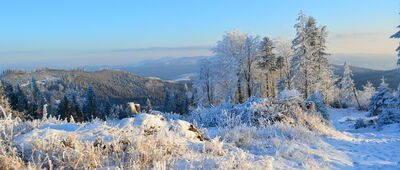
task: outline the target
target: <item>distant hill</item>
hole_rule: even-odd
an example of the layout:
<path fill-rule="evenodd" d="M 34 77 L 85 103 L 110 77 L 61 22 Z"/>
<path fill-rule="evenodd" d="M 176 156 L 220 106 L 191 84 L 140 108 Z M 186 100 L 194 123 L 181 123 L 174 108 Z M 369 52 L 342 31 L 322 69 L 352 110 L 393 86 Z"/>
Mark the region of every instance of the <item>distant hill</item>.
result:
<path fill-rule="evenodd" d="M 207 57 L 186 57 L 182 58 L 164 58 L 156 60 L 148 60 L 129 66 L 118 66 L 113 68 L 119 69 L 146 77 L 157 77 L 164 80 L 188 80 L 188 77 L 195 76 L 199 68 L 199 60 L 206 58 Z M 385 70 L 375 70 L 361 67 L 353 66 L 349 66 L 353 72 L 353 78 L 358 89 L 362 89 L 362 85 L 366 84 L 368 80 L 376 86 L 379 86 L 382 77 L 384 77 L 391 88 L 397 88 L 400 82 L 400 73 L 397 69 L 384 71 Z M 332 66 L 334 73 L 338 75 L 342 75 L 343 71 L 343 65 L 339 65 L 333 64 Z"/>
<path fill-rule="evenodd" d="M 111 68 L 119 69 L 124 71 L 133 73 L 145 77 L 158 77 L 164 80 L 168 80 L 187 79 L 187 76 L 192 76 L 199 71 L 199 66 L 198 61 L 208 57 L 201 56 L 196 57 L 169 58 L 164 58 L 156 60 L 146 60 L 130 66 L 117 66 Z"/>
<path fill-rule="evenodd" d="M 183 95 L 183 85 L 171 83 L 153 78 L 144 78 L 134 74 L 122 71 L 106 69 L 98 71 L 85 71 L 77 69 L 72 70 L 50 69 L 40 69 L 29 72 L 23 71 L 9 71 L 4 73 L 1 77 L 1 79 L 10 81 L 14 85 L 19 84 L 26 89 L 28 88 L 33 76 L 35 78 L 43 91 L 53 91 L 59 99 L 67 89 L 73 88 L 81 91 L 91 85 L 97 94 L 102 97 L 107 97 L 114 103 L 123 104 L 130 101 L 134 101 L 136 103 L 145 104 L 148 97 L 151 100 L 152 104 L 162 110 L 165 103 L 165 99 L 166 89 L 170 94 Z"/>
<path fill-rule="evenodd" d="M 350 66 L 350 68 L 353 72 L 353 78 L 355 82 L 357 89 L 362 89 L 362 85 L 364 85 L 369 81 L 374 84 L 375 87 L 378 87 L 381 82 L 382 77 L 384 77 L 386 81 L 392 89 L 396 89 L 399 86 L 400 82 L 400 70 L 396 69 L 390 70 L 376 70 L 358 67 L 354 66 Z M 342 75 L 343 71 L 343 65 L 333 65 L 333 69 L 336 75 Z"/>

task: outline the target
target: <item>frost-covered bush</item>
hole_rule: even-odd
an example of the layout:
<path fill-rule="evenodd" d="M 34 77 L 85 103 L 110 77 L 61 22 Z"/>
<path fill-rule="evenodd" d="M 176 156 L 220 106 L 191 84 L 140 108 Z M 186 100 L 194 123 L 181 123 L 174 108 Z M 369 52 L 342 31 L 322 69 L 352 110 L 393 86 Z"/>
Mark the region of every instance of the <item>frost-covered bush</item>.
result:
<path fill-rule="evenodd" d="M 372 96 L 374 95 L 376 91 L 375 88 L 372 83 L 368 82 L 367 83 L 367 84 L 363 86 L 363 90 L 362 91 L 358 91 L 358 97 L 361 109 L 364 110 L 368 110 L 368 105 Z"/>
<path fill-rule="evenodd" d="M 312 94 L 308 100 L 307 98 L 307 102 L 312 102 L 316 105 L 315 106 L 316 111 L 320 112 L 325 119 L 329 119 L 329 116 L 328 111 L 324 102 L 323 95 L 322 97 L 321 93 L 317 92 L 313 94 Z"/>
<path fill-rule="evenodd" d="M 320 112 L 308 111 L 305 105 L 305 101 L 294 91 L 288 91 L 279 96 L 278 99 L 262 98 L 253 98 L 241 104 L 229 104 L 208 108 L 199 108 L 193 111 L 186 120 L 198 125 L 205 127 L 217 127 L 224 128 L 226 127 L 231 128 L 239 126 L 259 127 L 263 127 L 280 122 L 295 126 L 301 126 L 306 127 L 312 130 L 320 132 L 322 128 L 319 127 L 329 127 L 328 122 L 322 117 Z"/>

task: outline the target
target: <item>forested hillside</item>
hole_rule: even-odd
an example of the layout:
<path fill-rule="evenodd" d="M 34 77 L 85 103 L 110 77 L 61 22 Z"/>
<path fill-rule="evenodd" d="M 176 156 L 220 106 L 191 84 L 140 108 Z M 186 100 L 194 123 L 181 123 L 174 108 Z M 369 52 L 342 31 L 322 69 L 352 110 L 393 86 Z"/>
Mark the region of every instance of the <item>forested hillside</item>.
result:
<path fill-rule="evenodd" d="M 55 100 L 54 113 L 58 103 L 65 95 L 72 99 L 75 96 L 82 101 L 79 105 L 83 105 L 83 101 L 87 98 L 87 92 L 90 87 L 92 89 L 100 103 L 110 103 L 105 105 L 123 105 L 129 102 L 134 102 L 146 107 L 148 99 L 155 109 L 171 112 L 184 112 L 187 110 L 181 105 L 176 104 L 180 102 L 187 102 L 186 90 L 188 90 L 187 86 L 180 84 L 175 84 L 162 81 L 157 79 L 145 78 L 129 73 L 121 71 L 105 69 L 91 72 L 78 69 L 70 70 L 46 69 L 40 69 L 32 71 L 5 71 L 0 79 L 9 86 L 9 94 L 14 93 L 15 99 L 20 94 L 24 94 L 28 100 L 34 100 L 35 95 L 40 95 L 38 101 L 42 99 L 48 101 Z M 33 94 L 37 91 L 41 94 Z M 109 112 L 107 108 L 105 112 Z"/>

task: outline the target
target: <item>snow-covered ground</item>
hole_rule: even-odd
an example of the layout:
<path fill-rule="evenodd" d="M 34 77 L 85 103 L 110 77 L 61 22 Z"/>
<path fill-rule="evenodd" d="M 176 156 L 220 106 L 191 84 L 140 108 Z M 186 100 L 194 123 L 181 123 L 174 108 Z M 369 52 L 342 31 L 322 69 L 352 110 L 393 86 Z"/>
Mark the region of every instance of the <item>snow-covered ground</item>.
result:
<path fill-rule="evenodd" d="M 344 169 L 400 169 L 400 124 L 392 124 L 379 128 L 375 127 L 371 127 L 356 129 L 353 126 L 356 119 L 366 117 L 367 113 L 358 111 L 353 108 L 348 109 L 330 109 L 332 123 L 338 131 L 340 131 L 354 140 L 339 140 L 328 138 L 324 139 L 333 146 L 346 154 L 348 160 L 352 162 L 352 165 L 338 165 L 339 168 Z"/>
<path fill-rule="evenodd" d="M 400 128 L 398 124 L 389 125 L 378 129 L 373 127 L 354 129 L 353 125 L 356 119 L 365 117 L 366 113 L 350 108 L 348 109 L 329 109 L 332 126 L 316 124 L 313 128 L 320 129 L 316 132 L 308 127 L 296 126 L 278 123 L 264 127 L 254 127 L 242 125 L 231 127 L 207 127 L 197 128 L 187 121 L 176 119 L 180 117 L 141 114 L 133 118 L 105 122 L 98 120 L 87 123 L 69 123 L 54 119 L 29 122 L 12 122 L 3 119 L 0 123 L 3 137 L 3 141 L 11 140 L 12 145 L 19 150 L 17 155 L 21 155 L 22 159 L 3 156 L 8 153 L 9 147 L 4 145 L 0 155 L 0 162 L 15 160 L 10 166 L 16 166 L 19 162 L 31 162 L 31 164 L 18 166 L 23 168 L 42 167 L 74 168 L 81 167 L 115 168 L 119 167 L 132 168 L 149 168 L 160 169 L 164 168 L 193 169 L 201 168 L 208 169 L 400 169 Z M 10 138 L 6 137 L 9 132 L 16 134 Z M 0 163 L 0 167 L 8 167 Z"/>

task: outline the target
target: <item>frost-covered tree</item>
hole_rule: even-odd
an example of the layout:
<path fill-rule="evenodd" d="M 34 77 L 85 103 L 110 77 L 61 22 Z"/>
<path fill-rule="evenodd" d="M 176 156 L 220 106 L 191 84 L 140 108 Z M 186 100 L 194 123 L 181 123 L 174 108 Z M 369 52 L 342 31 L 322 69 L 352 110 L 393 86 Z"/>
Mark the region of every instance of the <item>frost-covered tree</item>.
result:
<path fill-rule="evenodd" d="M 194 85 L 193 85 L 196 92 L 195 95 L 195 103 L 198 105 L 208 106 L 212 106 L 213 105 L 215 101 L 214 97 L 215 83 L 216 78 L 215 67 L 213 66 L 215 59 L 214 60 L 210 59 L 204 59 L 200 61 L 200 69 L 198 75 L 195 80 Z"/>
<path fill-rule="evenodd" d="M 0 117 L 6 116 L 8 116 L 3 114 L 8 114 L 12 113 L 12 109 L 7 96 L 7 90 L 6 92 L 7 87 L 6 83 L 3 82 L 5 81 L 0 81 L 0 107 L 1 105 L 0 113 Z M 5 113 L 2 112 L 4 111 Z"/>
<path fill-rule="evenodd" d="M 399 58 L 397 61 L 397 65 L 400 65 L 400 43 L 399 42 L 399 47 L 395 50 L 399 53 L 397 55 Z M 400 31 L 396 32 L 395 34 L 391 35 L 390 39 L 391 38 L 400 38 Z M 400 29 L 400 25 L 398 26 L 396 27 Z"/>
<path fill-rule="evenodd" d="M 376 92 L 371 98 L 368 106 L 370 115 L 372 116 L 376 116 L 381 114 L 383 109 L 388 108 L 393 99 L 393 96 L 390 94 L 392 93 L 390 88 L 389 88 L 387 82 L 386 84 L 384 78 L 382 78 L 382 81 Z"/>
<path fill-rule="evenodd" d="M 217 66 L 215 66 L 219 69 L 215 72 L 219 77 L 216 88 L 215 95 L 217 95 L 219 101 L 227 101 L 233 99 L 238 102 L 242 102 L 244 99 L 241 78 L 240 80 L 240 75 L 242 71 L 241 66 L 242 66 L 241 62 L 244 55 L 245 43 L 248 36 L 246 33 L 242 33 L 238 31 L 233 31 L 225 34 L 222 40 L 218 41 L 216 46 L 212 50 L 215 54 L 217 58 Z"/>
<path fill-rule="evenodd" d="M 352 74 L 352 72 L 348 64 L 345 61 L 344 66 L 344 70 L 343 75 L 340 82 L 339 81 L 340 91 L 340 98 L 339 100 L 342 106 L 342 107 L 346 107 L 352 104 L 355 98 L 354 93 L 355 86 L 354 83 L 353 79 L 351 78 Z"/>
<path fill-rule="evenodd" d="M 310 94 L 320 91 L 326 102 L 330 102 L 332 100 L 334 92 L 335 77 L 329 66 L 329 64 L 326 56 L 328 55 L 325 51 L 326 47 L 325 45 L 327 36 L 326 31 L 326 27 L 318 27 L 314 18 L 305 16 L 303 13 L 299 13 L 298 22 L 295 26 L 297 33 L 295 38 L 292 42 L 292 48 L 294 52 L 291 62 L 292 67 L 291 80 L 292 87 L 296 89 L 303 94 L 304 98 L 308 98 Z"/>
<path fill-rule="evenodd" d="M 371 82 L 367 82 L 367 84 L 363 85 L 363 89 L 360 93 L 359 91 L 359 95 L 358 95 L 361 107 L 361 109 L 365 110 L 368 109 L 368 104 L 371 98 L 375 93 L 376 92 L 375 88 Z"/>
<path fill-rule="evenodd" d="M 299 22 L 294 26 L 296 29 L 296 36 L 292 43 L 292 47 L 294 54 L 291 61 L 291 67 L 292 65 L 291 74 L 291 81 L 292 85 L 291 86 L 302 94 L 303 94 L 305 98 L 309 98 L 310 86 L 311 82 L 310 81 L 310 74 L 311 70 L 309 66 L 310 66 L 310 58 L 309 60 L 310 52 L 310 48 L 307 43 L 308 37 L 306 32 L 305 27 L 307 20 L 307 18 L 304 13 L 300 12 L 297 21 Z"/>
<path fill-rule="evenodd" d="M 312 87 L 314 90 L 312 91 L 321 92 L 322 97 L 326 103 L 331 103 L 334 99 L 336 86 L 335 86 L 337 79 L 332 70 L 328 61 L 327 57 L 329 54 L 325 52 L 326 48 L 326 41 L 327 35 L 326 26 L 322 26 L 310 33 L 315 39 L 315 43 L 313 55 L 313 62 L 315 81 Z M 311 17 L 309 18 L 312 20 L 314 19 Z"/>
<path fill-rule="evenodd" d="M 148 97 L 146 101 L 146 105 L 145 109 L 146 113 L 151 113 L 152 109 L 152 105 L 150 100 Z"/>
<path fill-rule="evenodd" d="M 396 93 L 392 98 L 389 102 L 388 100 L 389 105 L 388 106 L 381 109 L 382 111 L 382 112 L 378 117 L 377 121 L 378 125 L 384 125 L 394 123 L 400 123 L 400 84 L 399 86 Z"/>
<path fill-rule="evenodd" d="M 264 37 L 260 44 L 261 46 L 260 58 L 258 62 L 258 65 L 261 69 L 265 76 L 265 93 L 265 97 L 276 97 L 276 79 L 274 76 L 275 71 L 278 69 L 277 66 L 277 59 L 273 51 L 274 47 L 273 45 L 273 41 L 267 37 Z"/>
<path fill-rule="evenodd" d="M 277 38 L 274 42 L 274 50 L 277 57 L 277 62 L 276 62 L 278 70 L 279 70 L 279 78 L 277 86 L 279 91 L 286 90 L 290 89 L 290 66 L 291 68 L 290 61 L 291 57 L 293 54 L 293 52 L 291 48 L 291 43 L 284 40 Z"/>
<path fill-rule="evenodd" d="M 253 66 L 256 60 L 257 60 L 257 56 L 259 52 L 259 46 L 260 42 L 258 36 L 247 36 L 245 42 L 243 55 L 239 61 L 242 75 L 244 80 L 244 84 L 246 85 L 246 90 L 247 92 L 246 97 L 248 98 L 255 95 L 253 89 L 254 84 L 253 80 L 254 70 Z"/>

